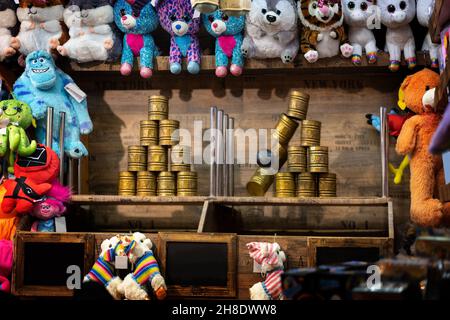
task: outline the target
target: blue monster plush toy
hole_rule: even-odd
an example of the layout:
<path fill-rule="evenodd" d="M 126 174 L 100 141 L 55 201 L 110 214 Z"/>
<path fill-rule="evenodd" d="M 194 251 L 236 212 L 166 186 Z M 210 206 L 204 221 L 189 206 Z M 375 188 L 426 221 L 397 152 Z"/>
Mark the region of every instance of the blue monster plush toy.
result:
<path fill-rule="evenodd" d="M 212 36 L 216 37 L 215 53 L 216 65 L 216 76 L 221 77 L 225 77 L 227 74 L 227 68 L 229 59 L 231 58 L 230 72 L 235 76 L 241 75 L 244 61 L 241 49 L 243 38 L 242 32 L 245 24 L 245 16 L 229 16 L 221 11 L 218 10 L 211 13 L 202 15 L 203 23 L 206 29 Z"/>
<path fill-rule="evenodd" d="M 122 75 L 128 75 L 131 73 L 134 60 L 134 57 L 140 57 L 140 75 L 144 78 L 148 78 L 152 76 L 153 60 L 157 54 L 157 50 L 151 32 L 157 28 L 159 24 L 159 19 L 153 6 L 150 0 L 117 0 L 114 6 L 114 20 L 119 29 L 124 33 L 122 57 L 120 71 Z"/>
<path fill-rule="evenodd" d="M 26 59 L 26 67 L 24 72 L 14 85 L 13 91 L 16 98 L 30 105 L 33 117 L 38 120 L 37 125 L 36 134 L 38 141 L 44 144 L 46 143 L 46 119 L 47 107 L 53 107 L 55 116 L 54 119 L 52 149 L 60 156 L 59 143 L 59 129 L 60 123 L 59 112 L 66 112 L 64 139 L 64 151 L 72 158 L 80 158 L 87 155 L 88 151 L 80 140 L 80 134 L 89 134 L 93 129 L 93 125 L 88 113 L 87 102 L 85 96 L 80 98 L 80 103 L 65 90 L 78 90 L 78 88 L 70 77 L 55 66 L 54 61 L 51 55 L 44 51 L 35 51 L 28 55 Z"/>

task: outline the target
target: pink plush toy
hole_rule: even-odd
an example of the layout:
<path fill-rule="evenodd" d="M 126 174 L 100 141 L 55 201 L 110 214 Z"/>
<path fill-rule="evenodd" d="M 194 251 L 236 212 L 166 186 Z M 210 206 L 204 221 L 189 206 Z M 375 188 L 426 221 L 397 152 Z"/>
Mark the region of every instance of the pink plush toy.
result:
<path fill-rule="evenodd" d="M 13 262 L 13 242 L 9 240 L 0 240 L 0 291 L 8 293 L 10 292 L 10 282 L 9 278 L 12 270 Z"/>
<path fill-rule="evenodd" d="M 52 185 L 52 187 L 46 195 L 45 200 L 34 205 L 31 213 L 29 214 L 31 215 L 38 219 L 38 220 L 33 223 L 31 229 L 32 232 L 55 232 L 55 226 L 53 218 L 62 216 L 66 211 L 65 203 L 66 203 L 70 200 L 71 194 L 70 188 L 62 186 L 60 183 L 55 181 Z"/>

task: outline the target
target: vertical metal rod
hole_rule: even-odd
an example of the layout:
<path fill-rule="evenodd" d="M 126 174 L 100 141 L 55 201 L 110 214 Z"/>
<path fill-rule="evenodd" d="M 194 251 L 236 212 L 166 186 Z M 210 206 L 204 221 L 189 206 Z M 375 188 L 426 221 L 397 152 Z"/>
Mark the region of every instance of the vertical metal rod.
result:
<path fill-rule="evenodd" d="M 387 112 L 386 108 L 382 107 L 380 109 L 380 118 L 381 122 L 380 127 L 381 152 L 382 180 L 382 197 L 389 197 L 389 187 L 388 178 L 389 180 L 388 173 L 389 175 L 388 166 L 388 159 L 389 137 L 389 131 L 387 117 Z"/>
<path fill-rule="evenodd" d="M 216 119 L 217 113 L 217 108 L 215 107 L 211 107 L 210 114 L 210 196 L 215 196 L 216 194 L 216 163 L 215 165 L 216 160 L 215 155 L 216 157 L 216 146 L 215 131 L 217 127 Z"/>
<path fill-rule="evenodd" d="M 228 142 L 227 149 L 227 156 L 228 178 L 228 196 L 234 196 L 234 118 L 230 117 L 229 116 L 228 124 L 228 128 L 227 135 L 228 133 L 227 142 Z"/>
<path fill-rule="evenodd" d="M 77 160 L 77 172 L 78 170 L 77 177 L 77 186 L 78 194 L 82 194 L 82 158 L 81 158 Z"/>
<path fill-rule="evenodd" d="M 74 159 L 70 158 L 69 157 L 68 168 L 68 185 L 73 191 L 74 189 L 74 168 L 73 170 L 74 164 Z"/>
<path fill-rule="evenodd" d="M 223 175 L 223 117 L 224 113 L 223 110 L 218 110 L 217 115 L 217 134 L 216 139 L 217 143 L 216 152 L 216 196 L 222 196 L 223 194 L 222 173 Z"/>
<path fill-rule="evenodd" d="M 53 107 L 49 107 L 48 106 L 47 111 L 46 136 L 46 145 L 47 147 L 52 148 L 53 128 L 53 117 L 54 111 Z"/>
<path fill-rule="evenodd" d="M 224 114 L 223 119 L 223 167 L 223 173 L 222 180 L 223 190 L 222 195 L 224 196 L 228 196 L 228 185 L 229 181 L 228 176 L 227 154 L 228 150 L 228 138 L 227 134 L 228 130 L 228 124 L 229 118 L 228 114 Z"/>
<path fill-rule="evenodd" d="M 65 167 L 64 169 L 65 162 L 64 141 L 65 123 L 65 119 L 66 115 L 64 111 L 59 113 L 60 118 L 59 137 L 60 160 L 60 167 L 59 180 L 61 184 L 64 184 L 64 179 Z"/>

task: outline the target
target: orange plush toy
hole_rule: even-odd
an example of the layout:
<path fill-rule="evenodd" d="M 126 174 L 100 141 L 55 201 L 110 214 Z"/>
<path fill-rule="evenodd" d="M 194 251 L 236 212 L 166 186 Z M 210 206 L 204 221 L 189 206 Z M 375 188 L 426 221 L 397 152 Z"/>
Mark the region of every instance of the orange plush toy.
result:
<path fill-rule="evenodd" d="M 431 139 L 441 119 L 441 115 L 435 111 L 434 100 L 434 92 L 439 83 L 439 75 L 429 69 L 425 69 L 407 77 L 400 86 L 404 93 L 404 99 L 407 107 L 416 114 L 405 122 L 397 141 L 396 149 L 397 153 L 404 155 L 409 154 L 411 161 L 410 165 L 411 173 L 410 191 L 411 193 L 411 203 L 410 214 L 413 222 L 425 227 L 436 227 L 440 225 L 449 218 L 450 207 L 444 205 L 437 199 L 439 186 L 444 183 L 444 177 L 442 161 L 441 157 L 430 154 L 428 150 Z"/>

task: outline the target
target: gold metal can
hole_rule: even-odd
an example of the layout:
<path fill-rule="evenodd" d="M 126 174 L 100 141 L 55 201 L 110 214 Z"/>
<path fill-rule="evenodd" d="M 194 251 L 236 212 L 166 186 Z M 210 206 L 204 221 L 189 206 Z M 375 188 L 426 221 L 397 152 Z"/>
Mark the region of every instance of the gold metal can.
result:
<path fill-rule="evenodd" d="M 159 133 L 158 122 L 153 120 L 143 120 L 141 121 L 140 122 L 140 144 L 144 146 L 158 145 L 158 135 Z"/>
<path fill-rule="evenodd" d="M 301 145 L 304 146 L 319 146 L 320 144 L 321 126 L 321 122 L 312 120 L 304 120 L 303 122 L 302 120 L 301 133 Z"/>
<path fill-rule="evenodd" d="M 176 194 L 176 183 L 175 174 L 172 172 L 166 171 L 164 171 L 159 173 L 157 180 L 157 195 L 160 196 L 175 196 Z"/>
<path fill-rule="evenodd" d="M 156 120 L 158 121 L 168 119 L 169 108 L 168 105 L 168 98 L 164 96 L 158 95 L 153 96 L 149 97 L 149 103 L 148 120 Z"/>
<path fill-rule="evenodd" d="M 190 148 L 187 146 L 176 145 L 170 150 L 171 154 L 170 161 L 171 159 L 171 171 L 176 172 L 186 172 L 191 170 L 191 155 Z"/>
<path fill-rule="evenodd" d="M 167 151 L 164 147 L 160 146 L 149 146 L 148 149 L 148 170 L 154 172 L 168 171 L 167 170 L 168 161 L 167 158 Z"/>
<path fill-rule="evenodd" d="M 145 146 L 129 146 L 128 149 L 128 171 L 136 172 L 139 171 L 146 171 L 147 169 L 147 150 Z"/>
<path fill-rule="evenodd" d="M 170 119 L 165 119 L 167 120 L 161 120 L 159 123 L 159 145 L 164 146 L 173 146 L 178 144 L 179 142 L 179 132 L 175 133 L 176 130 L 179 129 L 179 121 Z"/>
<path fill-rule="evenodd" d="M 289 197 L 295 197 L 295 183 L 294 176 L 292 173 L 288 172 L 280 172 L 275 175 L 275 196 L 278 197 L 282 198 Z"/>
<path fill-rule="evenodd" d="M 197 194 L 197 173 L 195 172 L 178 172 L 177 175 L 177 195 L 180 196 L 196 196 Z"/>
<path fill-rule="evenodd" d="M 251 0 L 220 0 L 220 10 L 231 16 L 245 15 L 246 13 L 250 11 L 251 5 Z"/>
<path fill-rule="evenodd" d="M 308 171 L 314 173 L 327 173 L 328 171 L 328 165 L 329 161 L 328 152 L 328 147 L 318 146 L 313 146 L 315 147 L 310 147 L 309 150 Z"/>
<path fill-rule="evenodd" d="M 275 134 L 278 138 L 278 143 L 284 146 L 287 146 L 292 137 L 295 133 L 296 130 L 298 126 L 298 122 L 294 120 L 287 115 L 283 113 L 280 117 L 278 122 L 275 128 L 274 136 Z"/>
<path fill-rule="evenodd" d="M 336 174 L 332 173 L 324 173 L 319 175 L 319 197 L 335 197 L 337 196 L 336 185 L 337 180 L 336 178 Z"/>
<path fill-rule="evenodd" d="M 119 174 L 118 191 L 118 195 L 123 196 L 132 196 L 136 195 L 136 181 L 135 174 L 134 172 L 124 171 L 120 171 Z"/>
<path fill-rule="evenodd" d="M 314 175 L 310 173 L 301 173 L 298 175 L 297 182 L 297 196 L 300 197 L 316 197 L 317 195 L 317 188 L 316 179 L 315 175 Z"/>
<path fill-rule="evenodd" d="M 139 196 L 156 196 L 156 178 L 154 174 L 148 171 L 141 171 L 137 173 L 137 180 L 136 195 Z"/>
<path fill-rule="evenodd" d="M 287 115 L 297 120 L 305 120 L 307 115 L 308 107 L 310 98 L 308 94 L 300 92 L 300 91 L 295 90 L 290 92 L 290 97 L 288 111 Z"/>
<path fill-rule="evenodd" d="M 289 146 L 288 149 L 288 170 L 291 172 L 307 172 L 307 152 L 306 147 L 298 146 Z"/>
<path fill-rule="evenodd" d="M 272 184 L 274 180 L 274 175 L 268 174 L 268 171 L 264 168 L 258 168 L 253 175 L 250 180 L 246 185 L 247 191 L 251 196 L 264 196 L 265 194 Z"/>

